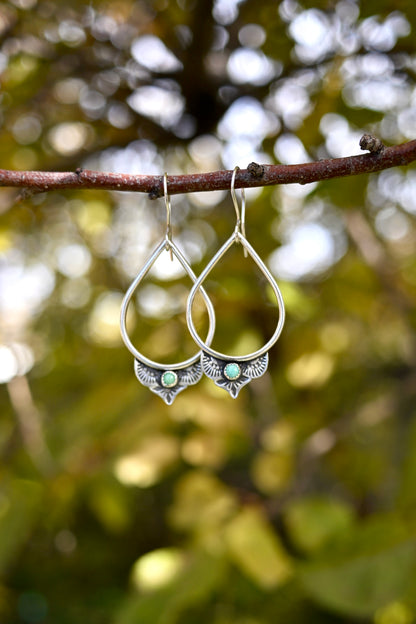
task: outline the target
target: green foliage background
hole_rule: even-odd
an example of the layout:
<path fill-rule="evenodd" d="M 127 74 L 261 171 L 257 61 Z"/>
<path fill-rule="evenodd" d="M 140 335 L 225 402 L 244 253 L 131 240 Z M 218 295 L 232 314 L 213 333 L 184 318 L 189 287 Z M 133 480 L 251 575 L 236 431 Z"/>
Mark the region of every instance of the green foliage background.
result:
<path fill-rule="evenodd" d="M 409 624 L 416 620 L 416 445 L 415 412 L 416 176 L 411 167 L 302 187 L 270 188 L 248 194 L 247 237 L 276 274 L 287 305 L 287 322 L 281 338 L 271 352 L 268 374 L 244 388 L 236 401 L 206 380 L 180 394 L 171 408 L 137 382 L 117 328 L 122 293 L 164 231 L 164 204 L 136 194 L 76 191 L 17 196 L 16 189 L 1 189 L 0 334 L 3 383 L 0 388 L 0 621 L 5 624 L 231 624 L 371 622 L 378 624 Z M 246 166 L 250 162 L 293 162 L 358 153 L 358 136 L 370 131 L 391 145 L 415 138 L 416 4 L 406 0 L 308 2 L 177 0 L 63 2 L 16 0 L 0 4 L 1 92 L 0 164 L 3 169 L 73 170 L 77 167 L 134 173 L 183 173 Z M 265 342 L 274 329 L 275 310 L 268 290 L 239 249 L 232 250 L 208 283 L 219 321 L 214 347 L 247 353 Z M 193 351 L 181 307 L 190 286 L 185 278 L 163 280 L 166 262 L 143 288 L 130 329 L 137 347 L 154 359 L 177 361 Z M 235 226 L 229 193 L 172 197 L 175 240 L 183 246 L 197 274 Z"/>

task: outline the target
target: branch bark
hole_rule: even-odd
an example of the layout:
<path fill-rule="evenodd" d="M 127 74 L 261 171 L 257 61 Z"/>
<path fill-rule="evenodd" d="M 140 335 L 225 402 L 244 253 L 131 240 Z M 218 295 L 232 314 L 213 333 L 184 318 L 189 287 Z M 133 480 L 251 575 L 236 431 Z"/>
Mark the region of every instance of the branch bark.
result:
<path fill-rule="evenodd" d="M 407 165 L 416 160 L 416 140 L 396 146 L 385 147 L 379 142 L 376 150 L 366 154 L 293 165 L 261 165 L 253 163 L 236 173 L 235 188 L 245 188 L 294 183 L 304 184 L 334 178 L 374 172 L 393 167 Z M 0 170 L 0 187 L 17 187 L 25 189 L 28 194 L 60 189 L 96 189 L 141 192 L 148 193 L 151 199 L 163 196 L 163 175 L 136 175 L 117 173 L 109 173 L 79 169 L 74 172 L 57 172 Z M 173 194 L 230 189 L 232 171 L 216 171 L 186 175 L 168 175 L 168 194 Z M 372 149 L 368 145 L 368 134 L 367 140 L 361 143 L 363 148 Z"/>

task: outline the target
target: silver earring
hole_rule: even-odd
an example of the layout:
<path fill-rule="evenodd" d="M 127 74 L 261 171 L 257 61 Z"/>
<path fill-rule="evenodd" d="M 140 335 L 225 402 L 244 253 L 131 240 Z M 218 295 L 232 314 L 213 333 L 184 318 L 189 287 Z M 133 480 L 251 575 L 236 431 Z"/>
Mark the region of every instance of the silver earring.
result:
<path fill-rule="evenodd" d="M 134 292 L 157 259 L 165 250 L 170 252 L 171 261 L 175 255 L 191 280 L 195 283 L 197 278 L 186 259 L 172 240 L 171 221 L 171 205 L 167 185 L 167 173 L 164 177 L 164 193 L 167 215 L 167 223 L 165 237 L 154 250 L 128 289 L 124 297 L 121 308 L 120 323 L 121 333 L 124 343 L 135 358 L 135 373 L 140 382 L 162 398 L 168 405 L 172 404 L 177 394 L 190 385 L 196 384 L 201 378 L 203 374 L 200 359 L 200 351 L 185 361 L 167 365 L 151 360 L 138 351 L 129 338 L 126 326 L 126 321 L 128 306 Z M 209 328 L 206 340 L 207 344 L 211 344 L 215 329 L 215 315 L 213 307 L 205 291 L 200 288 L 208 314 L 209 322 Z"/>
<path fill-rule="evenodd" d="M 241 210 L 241 217 L 235 190 L 235 176 L 239 168 L 237 166 L 233 172 L 231 184 L 231 193 L 236 213 L 237 220 L 234 232 L 209 262 L 194 284 L 188 298 L 187 307 L 187 319 L 188 327 L 193 338 L 201 350 L 201 360 L 203 371 L 209 378 L 213 379 L 216 385 L 227 390 L 233 398 L 236 398 L 241 388 L 253 379 L 261 376 L 266 372 L 268 364 L 268 351 L 275 343 L 279 337 L 284 326 L 285 312 L 283 298 L 276 282 L 264 263 L 245 237 L 245 194 L 243 188 L 241 192 L 242 201 Z M 245 256 L 250 255 L 271 286 L 276 296 L 279 312 L 279 319 L 275 330 L 272 336 L 266 344 L 253 353 L 241 356 L 227 355 L 212 349 L 208 343 L 203 341 L 196 331 L 192 316 L 192 308 L 195 296 L 210 272 L 217 264 L 231 246 L 238 243 L 242 244 Z"/>

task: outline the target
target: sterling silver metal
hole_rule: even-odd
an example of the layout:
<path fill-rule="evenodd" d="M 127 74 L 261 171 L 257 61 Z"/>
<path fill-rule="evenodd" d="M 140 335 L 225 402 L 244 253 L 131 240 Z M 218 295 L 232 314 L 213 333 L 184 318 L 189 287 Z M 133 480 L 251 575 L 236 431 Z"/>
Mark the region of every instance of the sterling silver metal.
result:
<path fill-rule="evenodd" d="M 276 343 L 284 326 L 285 314 L 284 302 L 279 287 L 267 267 L 245 237 L 245 194 L 242 188 L 241 216 L 235 191 L 235 176 L 239 168 L 235 167 L 231 183 L 231 193 L 236 213 L 237 220 L 234 232 L 213 257 L 193 285 L 188 297 L 186 313 L 188 328 L 197 345 L 202 349 L 201 362 L 204 373 L 219 386 L 227 390 L 233 398 L 236 398 L 241 388 L 253 379 L 264 374 L 268 365 L 268 351 Z M 232 245 L 238 243 L 242 245 L 246 256 L 250 255 L 271 286 L 276 297 L 279 311 L 279 318 L 275 331 L 267 343 L 257 350 L 246 355 L 227 355 L 213 349 L 207 341 L 203 341 L 196 331 L 192 316 L 192 307 L 196 294 L 209 274 Z"/>
<path fill-rule="evenodd" d="M 177 394 L 190 385 L 196 384 L 201 378 L 203 374 L 200 360 L 201 352 L 199 351 L 193 356 L 182 362 L 171 364 L 164 364 L 151 360 L 138 351 L 129 338 L 126 325 L 127 312 L 130 301 L 137 287 L 147 274 L 157 259 L 164 251 L 168 251 L 172 260 L 176 257 L 191 280 L 195 283 L 197 278 L 191 267 L 182 253 L 172 240 L 171 221 L 171 207 L 170 200 L 167 190 L 167 175 L 165 172 L 164 179 L 165 200 L 167 215 L 167 223 L 165 237 L 154 250 L 146 261 L 136 278 L 132 282 L 125 295 L 121 306 L 120 323 L 121 335 L 126 346 L 135 358 L 135 373 L 140 382 L 162 398 L 168 405 L 172 404 Z M 208 313 L 209 323 L 209 328 L 206 340 L 207 345 L 211 344 L 215 329 L 215 313 L 211 302 L 204 289 L 200 288 Z"/>

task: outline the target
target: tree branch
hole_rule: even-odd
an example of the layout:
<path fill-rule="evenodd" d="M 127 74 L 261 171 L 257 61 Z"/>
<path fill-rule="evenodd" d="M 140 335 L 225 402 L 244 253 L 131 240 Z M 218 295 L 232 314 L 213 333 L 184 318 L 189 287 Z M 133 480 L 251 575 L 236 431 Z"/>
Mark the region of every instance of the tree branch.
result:
<path fill-rule="evenodd" d="M 374 172 L 397 166 L 406 165 L 416 160 L 416 140 L 392 147 L 384 147 L 380 142 L 369 135 L 364 135 L 360 143 L 363 149 L 372 150 L 369 154 L 322 160 L 310 163 L 291 165 L 260 165 L 252 162 L 246 169 L 241 169 L 236 176 L 235 188 L 245 188 L 294 183 L 306 184 L 327 179 Z M 0 170 L 0 187 L 19 187 L 27 190 L 25 195 L 59 189 L 95 189 L 142 192 L 148 193 L 151 199 L 163 196 L 163 175 L 138 175 L 111 173 L 79 169 L 74 172 L 55 172 Z M 199 173 L 187 175 L 168 175 L 168 189 L 170 194 L 220 190 L 230 189 L 232 171 L 216 171 L 207 173 Z"/>

